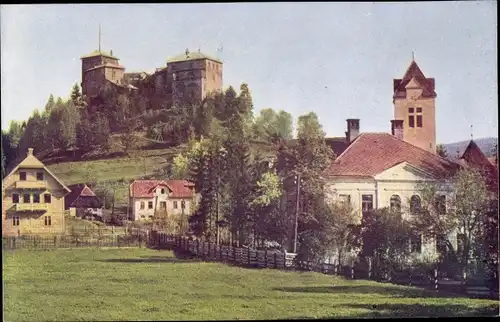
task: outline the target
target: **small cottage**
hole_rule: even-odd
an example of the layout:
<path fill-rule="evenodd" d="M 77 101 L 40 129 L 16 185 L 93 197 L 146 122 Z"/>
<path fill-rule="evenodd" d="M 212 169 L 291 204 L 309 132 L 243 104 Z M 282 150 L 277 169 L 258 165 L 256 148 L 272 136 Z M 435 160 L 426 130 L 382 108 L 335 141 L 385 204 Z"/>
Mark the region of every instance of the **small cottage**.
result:
<path fill-rule="evenodd" d="M 68 186 L 71 191 L 65 198 L 65 209 L 69 212 L 71 216 L 75 216 L 79 218 L 85 219 L 102 221 L 102 209 L 103 205 L 101 201 L 89 187 L 85 184 L 76 184 Z"/>

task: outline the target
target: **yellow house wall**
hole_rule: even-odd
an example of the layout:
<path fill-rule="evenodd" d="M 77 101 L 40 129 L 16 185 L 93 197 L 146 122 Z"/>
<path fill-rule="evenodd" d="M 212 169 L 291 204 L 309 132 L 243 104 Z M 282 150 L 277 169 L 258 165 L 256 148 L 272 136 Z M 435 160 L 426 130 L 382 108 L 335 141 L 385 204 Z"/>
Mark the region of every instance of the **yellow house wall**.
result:
<path fill-rule="evenodd" d="M 65 225 L 64 220 L 64 197 L 66 193 L 57 181 L 50 176 L 44 169 L 21 169 L 3 179 L 2 190 L 2 235 L 35 234 L 33 235 L 52 233 L 63 233 Z M 39 212 L 35 213 L 25 212 L 16 212 L 11 209 L 14 205 L 12 201 L 12 195 L 17 192 L 20 197 L 20 203 L 23 203 L 23 195 L 25 191 L 30 194 L 30 202 L 33 202 L 33 193 L 40 193 L 40 203 L 43 204 L 44 200 L 43 194 L 47 193 L 51 193 L 51 201 L 46 212 Z M 19 171 L 23 171 L 27 173 L 27 181 L 36 181 L 36 172 L 44 172 L 44 178 L 46 181 L 46 188 L 39 190 L 30 190 L 16 189 L 15 184 L 19 179 Z M 51 216 L 51 226 L 45 226 L 45 216 Z M 13 217 L 19 216 L 19 226 L 13 226 Z"/>

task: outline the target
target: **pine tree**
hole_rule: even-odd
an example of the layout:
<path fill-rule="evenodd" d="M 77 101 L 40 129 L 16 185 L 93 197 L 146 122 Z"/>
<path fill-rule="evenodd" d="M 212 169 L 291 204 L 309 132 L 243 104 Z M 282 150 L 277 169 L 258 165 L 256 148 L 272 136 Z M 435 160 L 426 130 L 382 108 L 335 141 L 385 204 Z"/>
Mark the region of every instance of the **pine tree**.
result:
<path fill-rule="evenodd" d="M 76 83 L 75 83 L 72 88 L 71 93 L 71 101 L 76 105 L 80 104 L 81 98 L 81 94 L 79 85 Z"/>
<path fill-rule="evenodd" d="M 69 101 L 64 107 L 61 113 L 62 115 L 60 123 L 61 132 L 63 144 L 64 148 L 72 148 L 76 147 L 77 143 L 77 129 L 79 121 L 79 116 L 77 107 L 73 101 Z"/>

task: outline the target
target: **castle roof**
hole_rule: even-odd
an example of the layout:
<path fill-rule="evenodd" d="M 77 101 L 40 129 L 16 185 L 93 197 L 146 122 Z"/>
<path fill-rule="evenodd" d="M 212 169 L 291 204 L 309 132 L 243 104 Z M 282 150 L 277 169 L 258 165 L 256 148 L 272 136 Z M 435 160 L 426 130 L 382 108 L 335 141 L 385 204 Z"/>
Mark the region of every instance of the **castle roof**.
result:
<path fill-rule="evenodd" d="M 393 82 L 394 98 L 402 98 L 406 97 L 406 87 L 410 82 L 413 78 L 422 88 L 422 97 L 436 97 L 435 88 L 435 82 L 434 78 L 426 78 L 425 76 L 415 61 L 412 61 L 405 73 L 402 79 L 394 79 Z"/>
<path fill-rule="evenodd" d="M 187 49 L 186 52 L 182 54 L 173 57 L 168 60 L 167 59 L 167 64 L 169 63 L 173 63 L 185 61 L 196 60 L 200 60 L 204 59 L 211 60 L 217 62 L 222 63 L 219 59 L 212 57 L 198 51 L 199 52 L 189 52 Z"/>
<path fill-rule="evenodd" d="M 81 59 L 84 59 L 94 57 L 101 56 L 114 59 L 119 60 L 119 58 L 115 56 L 114 56 L 109 53 L 102 51 L 96 50 L 91 53 L 87 55 L 82 56 Z"/>
<path fill-rule="evenodd" d="M 110 68 L 121 69 L 125 69 L 125 67 L 123 66 L 109 63 L 105 63 L 105 64 L 98 65 L 91 68 L 85 71 L 89 71 L 101 68 L 106 68 L 104 67 Z"/>

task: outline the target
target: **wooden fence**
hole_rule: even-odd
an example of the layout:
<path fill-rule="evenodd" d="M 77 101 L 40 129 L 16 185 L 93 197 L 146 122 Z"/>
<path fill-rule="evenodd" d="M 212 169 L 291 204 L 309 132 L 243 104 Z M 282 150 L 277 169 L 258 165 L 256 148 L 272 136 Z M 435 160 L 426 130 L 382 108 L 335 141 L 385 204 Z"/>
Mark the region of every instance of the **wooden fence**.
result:
<path fill-rule="evenodd" d="M 66 235 L 44 236 L 26 236 L 2 237 L 2 250 L 28 249 L 45 249 L 68 248 L 102 247 L 141 247 L 149 245 L 149 237 L 148 233 L 140 232 L 140 233 L 124 235 L 104 235 L 98 236 Z"/>
<path fill-rule="evenodd" d="M 372 280 L 382 282 L 426 288 L 442 292 L 459 293 L 477 297 L 499 298 L 498 289 L 492 288 L 485 285 L 463 285 L 461 281 L 443 278 L 437 269 L 428 271 L 416 269 L 383 273 L 377 272 L 369 265 L 357 265 L 353 266 L 329 264 L 314 264 L 296 260 L 296 254 L 277 251 L 251 249 L 244 247 L 239 248 L 231 246 L 221 245 L 199 240 L 192 240 L 184 237 L 172 236 L 162 233 L 153 232 L 149 236 L 150 244 L 160 248 L 174 248 L 206 261 L 215 261 L 233 264 L 239 266 L 258 268 L 266 268 L 291 270 L 312 271 L 354 279 Z"/>

